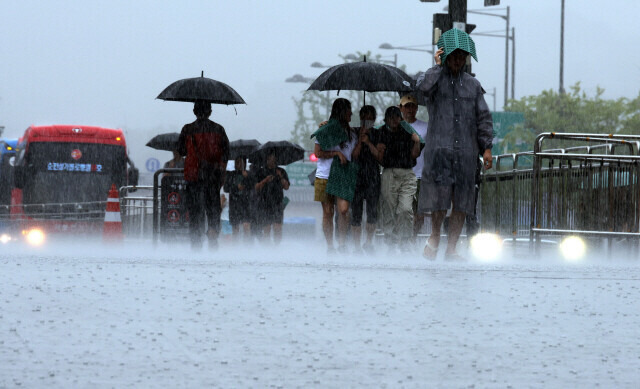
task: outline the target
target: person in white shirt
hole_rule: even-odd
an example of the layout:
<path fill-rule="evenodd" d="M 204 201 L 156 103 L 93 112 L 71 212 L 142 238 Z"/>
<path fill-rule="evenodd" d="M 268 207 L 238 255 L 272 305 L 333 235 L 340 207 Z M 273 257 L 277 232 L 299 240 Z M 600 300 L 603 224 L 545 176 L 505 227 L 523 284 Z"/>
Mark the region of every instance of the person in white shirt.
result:
<path fill-rule="evenodd" d="M 424 121 L 417 119 L 418 106 L 416 98 L 411 94 L 401 97 L 399 106 L 404 120 L 411 125 L 422 138 L 426 139 L 428 128 L 428 123 Z M 413 238 L 415 240 L 424 223 L 424 214 L 418 212 L 417 208 L 420 188 L 420 181 L 424 164 L 424 148 L 416 161 L 416 165 L 413 167 L 413 171 L 416 177 L 417 188 L 413 200 L 414 222 Z"/>

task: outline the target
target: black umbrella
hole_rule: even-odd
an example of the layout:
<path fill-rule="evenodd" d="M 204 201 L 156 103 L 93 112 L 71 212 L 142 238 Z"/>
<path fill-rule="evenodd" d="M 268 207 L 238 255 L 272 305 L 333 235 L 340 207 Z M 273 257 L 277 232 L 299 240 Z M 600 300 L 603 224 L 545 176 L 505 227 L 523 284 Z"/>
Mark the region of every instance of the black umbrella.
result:
<path fill-rule="evenodd" d="M 261 144 L 260 142 L 254 139 L 241 139 L 230 142 L 230 159 L 233 160 L 240 157 L 247 157 L 258 148 Z"/>
<path fill-rule="evenodd" d="M 409 92 L 413 90 L 411 77 L 401 70 L 393 66 L 371 62 L 366 62 L 366 56 L 363 62 L 356 62 L 346 63 L 334 66 L 323 72 L 311 85 L 307 90 L 317 90 L 321 91 L 332 90 L 354 90 L 368 92 L 386 91 Z"/>
<path fill-rule="evenodd" d="M 146 146 L 159 150 L 172 151 L 177 150 L 177 144 L 180 133 L 174 132 L 170 133 L 161 134 L 157 135 L 147 142 Z"/>
<path fill-rule="evenodd" d="M 402 97 L 406 95 L 411 95 L 416 98 L 418 105 L 423 106 L 427 106 L 426 101 L 427 103 L 427 98 L 425 94 L 422 91 L 415 89 L 417 86 L 417 81 L 419 77 L 424 73 L 420 72 L 415 75 L 411 78 L 413 79 L 412 84 L 414 87 L 414 91 L 410 92 L 398 92 L 400 97 Z"/>
<path fill-rule="evenodd" d="M 209 102 L 213 104 L 247 104 L 235 90 L 225 83 L 208 78 L 202 77 L 184 79 L 174 82 L 163 90 L 156 98 L 168 101 L 194 102 L 197 100 L 201 100 Z"/>
<path fill-rule="evenodd" d="M 266 163 L 266 157 L 270 154 L 274 153 L 276 157 L 276 165 L 287 165 L 300 160 L 304 159 L 304 154 L 305 150 L 299 145 L 286 141 L 269 141 L 259 147 L 251 154 L 249 156 L 250 163 L 261 164 Z"/>

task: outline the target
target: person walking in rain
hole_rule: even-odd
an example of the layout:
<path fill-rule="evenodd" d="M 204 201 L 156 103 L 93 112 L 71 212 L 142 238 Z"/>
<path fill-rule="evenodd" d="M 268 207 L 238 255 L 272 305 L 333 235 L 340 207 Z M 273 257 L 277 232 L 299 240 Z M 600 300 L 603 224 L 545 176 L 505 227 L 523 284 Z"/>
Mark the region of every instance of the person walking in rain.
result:
<path fill-rule="evenodd" d="M 277 166 L 275 154 L 272 153 L 266 156 L 266 163 L 255 170 L 252 169 L 252 176 L 257 197 L 256 217 L 258 221 L 258 225 L 262 227 L 262 237 L 265 241 L 271 239 L 271 232 L 273 229 L 273 239 L 274 243 L 279 244 L 282 239 L 282 229 L 284 209 L 284 195 L 283 190 L 288 190 L 290 185 L 288 176 L 285 170 Z"/>
<path fill-rule="evenodd" d="M 246 169 L 246 157 L 237 157 L 234 162 L 234 171 L 227 172 L 223 190 L 229 194 L 229 221 L 232 228 L 232 236 L 234 241 L 238 241 L 241 226 L 244 234 L 244 239 L 248 241 L 251 235 L 250 228 L 251 215 L 250 214 L 250 191 L 252 190 L 249 175 Z"/>
<path fill-rule="evenodd" d="M 186 183 L 186 201 L 189 214 L 189 229 L 192 248 L 197 249 L 201 248 L 204 234 L 204 221 L 206 213 L 208 228 L 206 232 L 210 248 L 217 248 L 221 213 L 220 190 L 225 178 L 225 173 L 229 156 L 229 141 L 224 128 L 219 124 L 209 120 L 212 110 L 209 102 L 199 100 L 195 102 L 193 111 L 196 117 L 195 121 L 184 126 L 178 140 L 178 150 L 181 155 L 186 156 L 184 166 L 184 176 Z"/>
<path fill-rule="evenodd" d="M 361 126 L 358 130 L 358 141 L 361 145 L 355 149 L 352 159 L 359 164 L 359 168 L 353 200 L 351 204 L 351 230 L 356 254 L 364 251 L 371 255 L 374 251 L 373 240 L 378 218 L 378 202 L 380 195 L 380 175 L 379 154 L 377 148 L 379 130 L 373 128 L 376 117 L 376 110 L 374 106 L 366 105 L 361 108 L 359 113 Z M 361 247 L 362 219 L 365 203 L 366 201 L 366 240 Z"/>
<path fill-rule="evenodd" d="M 334 243 L 334 225 L 333 221 L 335 206 L 337 204 L 338 214 L 338 250 L 342 253 L 347 253 L 346 240 L 349 205 L 353 198 L 357 174 L 357 165 L 350 164 L 352 154 L 359 143 L 357 135 L 350 127 L 352 113 L 351 104 L 347 99 L 338 98 L 333 103 L 329 121 L 318 129 L 311 137 L 316 137 L 314 152 L 318 158 L 316 176 L 314 187 L 314 200 L 322 203 L 323 217 L 322 226 L 327 245 L 327 253 L 331 254 L 335 252 Z"/>
<path fill-rule="evenodd" d="M 470 54 L 476 59 L 474 42 L 464 31 L 453 29 L 444 33 L 438 45 L 439 49 L 435 54 L 436 65 L 431 68 L 418 80 L 417 88 L 426 94 L 429 114 L 429 130 L 427 135 L 419 202 L 419 212 L 432 212 L 432 233 L 425 245 L 423 252 L 424 257 L 431 260 L 435 259 L 439 245 L 441 227 L 448 209 L 452 206 L 449 227 L 447 248 L 445 254 L 445 260 L 459 260 L 463 259 L 456 251 L 456 245 L 461 232 L 466 215 L 475 213 L 475 179 L 477 158 L 482 154 L 485 169 L 492 168 L 492 153 L 493 128 L 491 114 L 483 96 L 485 92 L 478 81 L 463 69 Z"/>
<path fill-rule="evenodd" d="M 416 115 L 417 115 L 419 107 L 416 98 L 410 94 L 402 97 L 400 100 L 399 106 L 404 120 L 411 125 L 422 139 L 426 139 L 427 129 L 428 131 L 428 123 L 424 121 L 417 119 Z M 420 183 L 424 161 L 424 147 L 420 155 L 416 160 L 416 164 L 412 169 L 417 179 L 416 192 L 413 198 L 414 225 L 413 238 L 415 240 L 424 223 L 424 214 L 417 210 L 420 187 Z"/>
<path fill-rule="evenodd" d="M 399 247 L 402 251 L 408 251 L 412 240 L 414 220 L 413 215 L 413 200 L 416 190 L 416 180 L 412 169 L 416 163 L 416 159 L 424 146 L 424 142 L 411 125 L 403 121 L 400 109 L 396 106 L 391 106 L 385 111 L 384 126 L 379 129 L 379 142 L 377 146 L 379 157 L 382 162 L 383 169 L 381 181 L 381 201 L 382 223 L 385 241 L 392 253 Z"/>

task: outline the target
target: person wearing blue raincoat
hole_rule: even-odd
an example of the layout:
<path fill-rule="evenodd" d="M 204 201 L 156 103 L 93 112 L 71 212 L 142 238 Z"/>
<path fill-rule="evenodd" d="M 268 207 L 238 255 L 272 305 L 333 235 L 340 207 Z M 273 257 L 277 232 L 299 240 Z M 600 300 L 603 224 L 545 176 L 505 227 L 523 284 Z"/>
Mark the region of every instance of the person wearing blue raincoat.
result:
<path fill-rule="evenodd" d="M 451 260 L 463 259 L 456 253 L 456 246 L 466 215 L 475 213 L 475 180 L 478 157 L 482 154 L 485 169 L 491 168 L 492 160 L 493 125 L 490 111 L 484 99 L 484 91 L 479 81 L 463 70 L 470 53 L 476 60 L 475 45 L 469 36 L 461 30 L 453 29 L 444 33 L 438 45 L 439 49 L 435 55 L 436 65 L 425 72 L 417 81 L 416 88 L 426 96 L 429 116 L 429 131 L 426 138 L 418 211 L 432 214 L 432 233 L 425 245 L 423 255 L 428 259 L 435 259 L 440 239 L 440 230 L 448 209 L 452 207 L 449 225 L 448 243 L 444 259 Z"/>

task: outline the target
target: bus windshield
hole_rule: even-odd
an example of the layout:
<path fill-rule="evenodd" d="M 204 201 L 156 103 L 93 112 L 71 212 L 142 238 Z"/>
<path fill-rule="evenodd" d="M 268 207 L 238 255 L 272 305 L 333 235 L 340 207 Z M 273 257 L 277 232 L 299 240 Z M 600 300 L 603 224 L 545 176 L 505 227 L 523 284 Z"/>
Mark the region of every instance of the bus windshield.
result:
<path fill-rule="evenodd" d="M 126 182 L 126 174 L 127 160 L 125 148 L 117 145 L 74 143 L 35 142 L 30 144 L 25 157 L 25 176 L 23 192 L 23 205 L 36 204 L 101 202 L 106 200 L 109 189 L 113 183 L 118 187 Z"/>

